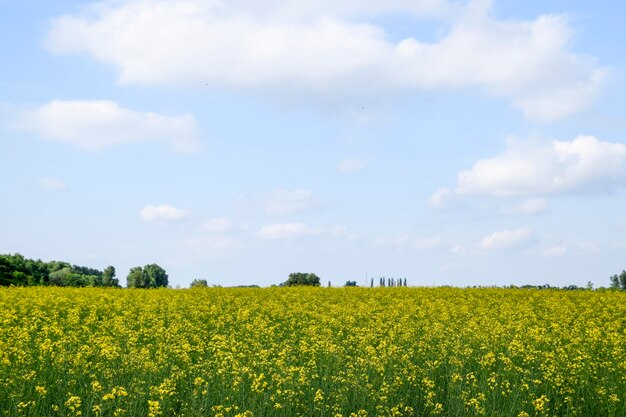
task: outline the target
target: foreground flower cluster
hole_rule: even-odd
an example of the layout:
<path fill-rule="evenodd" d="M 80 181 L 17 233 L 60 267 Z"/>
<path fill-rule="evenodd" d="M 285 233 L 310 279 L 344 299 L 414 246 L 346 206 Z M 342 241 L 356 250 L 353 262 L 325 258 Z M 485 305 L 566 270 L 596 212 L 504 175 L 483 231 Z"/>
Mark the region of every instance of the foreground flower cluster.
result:
<path fill-rule="evenodd" d="M 615 292 L 426 288 L 327 289 L 315 288 L 140 290 L 41 288 L 0 288 L 0 416 L 286 416 L 514 416 L 626 416 L 626 294 Z"/>

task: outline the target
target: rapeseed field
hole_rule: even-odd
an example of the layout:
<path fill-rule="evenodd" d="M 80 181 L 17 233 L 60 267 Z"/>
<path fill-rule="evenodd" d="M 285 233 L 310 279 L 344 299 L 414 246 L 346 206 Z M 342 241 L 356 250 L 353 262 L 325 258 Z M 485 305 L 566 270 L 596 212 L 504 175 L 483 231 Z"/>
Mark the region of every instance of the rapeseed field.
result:
<path fill-rule="evenodd" d="M 418 288 L 306 288 L 158 290 L 76 289 L 64 288 L 0 288 L 0 416 L 326 416 L 330 417 L 401 416 L 626 416 L 626 294 L 620 292 L 493 289 Z"/>

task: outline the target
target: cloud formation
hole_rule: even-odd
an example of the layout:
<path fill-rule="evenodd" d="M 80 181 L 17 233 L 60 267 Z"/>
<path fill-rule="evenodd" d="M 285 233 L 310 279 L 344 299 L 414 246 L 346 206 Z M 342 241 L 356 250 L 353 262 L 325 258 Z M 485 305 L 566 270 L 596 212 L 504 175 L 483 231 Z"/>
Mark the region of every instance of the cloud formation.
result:
<path fill-rule="evenodd" d="M 489 2 L 474 0 L 459 9 L 442 0 L 418 1 L 298 1 L 287 0 L 212 2 L 200 0 L 121 0 L 91 4 L 85 13 L 59 17 L 52 22 L 45 42 L 48 50 L 59 53 L 82 53 L 117 67 L 121 84 L 203 85 L 304 96 L 350 98 L 410 92 L 477 88 L 491 95 L 507 98 L 529 118 L 537 120 L 553 120 L 583 110 L 597 93 L 607 71 L 588 56 L 571 52 L 568 44 L 573 32 L 565 16 L 544 14 L 533 20 L 521 21 L 498 20 L 491 15 Z M 376 16 L 394 13 L 406 16 L 433 16 L 452 23 L 449 32 L 434 42 L 421 41 L 413 37 L 392 41 L 383 27 L 372 23 Z"/>
<path fill-rule="evenodd" d="M 528 228 L 516 228 L 518 229 L 498 231 L 484 237 L 480 244 L 480 248 L 486 250 L 497 250 L 510 248 L 521 244 L 529 239 L 531 233 Z"/>
<path fill-rule="evenodd" d="M 433 208 L 438 208 L 442 207 L 452 194 L 451 190 L 447 188 L 441 188 L 431 195 L 428 201 L 428 205 Z"/>
<path fill-rule="evenodd" d="M 473 167 L 458 174 L 456 187 L 452 189 L 440 189 L 431 196 L 429 203 L 434 207 L 441 207 L 448 200 L 464 196 L 519 197 L 531 197 L 516 209 L 519 213 L 534 214 L 544 211 L 548 206 L 544 199 L 532 197 L 576 193 L 580 194 L 606 192 L 611 192 L 626 186 L 626 145 L 619 143 L 604 142 L 592 136 L 579 136 L 571 141 L 554 141 L 542 144 L 534 143 L 511 143 L 506 151 L 501 155 L 478 161 Z"/>
<path fill-rule="evenodd" d="M 626 145 L 601 141 L 592 136 L 579 136 L 571 141 L 554 141 L 548 145 L 522 144 L 512 146 L 502 155 L 479 161 L 470 169 L 459 173 L 457 190 L 458 194 L 478 194 L 500 196 L 525 196 L 559 194 L 571 192 L 589 191 L 598 187 L 605 190 L 626 184 Z"/>
<path fill-rule="evenodd" d="M 188 216 L 188 211 L 174 207 L 170 205 L 147 205 L 142 208 L 139 214 L 142 220 L 151 222 L 154 221 L 175 221 L 180 220 Z"/>
<path fill-rule="evenodd" d="M 116 102 L 104 100 L 55 100 L 33 110 L 21 114 L 14 126 L 19 130 L 32 132 L 47 140 L 68 144 L 89 151 L 99 151 L 117 145 L 128 143 L 151 142 L 162 142 L 175 151 L 185 152 L 199 150 L 198 129 L 193 115 L 165 116 L 148 112 L 139 112 L 121 107 Z"/>

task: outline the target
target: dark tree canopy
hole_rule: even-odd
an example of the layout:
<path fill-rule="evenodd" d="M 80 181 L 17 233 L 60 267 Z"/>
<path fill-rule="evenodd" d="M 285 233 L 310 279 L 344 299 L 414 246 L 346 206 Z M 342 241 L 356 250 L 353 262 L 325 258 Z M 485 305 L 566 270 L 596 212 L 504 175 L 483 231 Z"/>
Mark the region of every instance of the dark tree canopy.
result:
<path fill-rule="evenodd" d="M 0 255 L 0 285 L 32 286 L 37 285 L 68 286 L 78 287 L 95 286 L 108 286 L 115 287 L 119 286 L 116 279 L 110 280 L 105 282 L 103 272 L 93 268 L 82 266 L 72 265 L 68 262 L 58 261 L 44 262 L 40 260 L 27 259 L 22 255 L 18 253 L 12 255 L 8 254 L 4 255 Z"/>
<path fill-rule="evenodd" d="M 147 276 L 147 280 L 149 287 L 153 288 L 158 287 L 168 287 L 168 276 L 166 272 L 163 268 L 156 264 L 151 264 L 144 266 L 144 272 Z"/>
<path fill-rule="evenodd" d="M 313 273 L 303 273 L 297 272 L 299 273 L 291 273 L 288 278 L 289 279 L 280 285 L 284 286 L 320 286 L 321 284 L 319 277 Z"/>
<path fill-rule="evenodd" d="M 132 267 L 127 277 L 127 288 L 152 288 L 167 287 L 168 283 L 168 276 L 165 270 L 157 264 L 150 264 L 143 267 Z"/>
<path fill-rule="evenodd" d="M 116 270 L 113 266 L 109 266 L 104 269 L 102 277 L 102 282 L 104 286 L 119 286 L 119 281 L 116 277 L 115 279 L 116 274 Z"/>
<path fill-rule="evenodd" d="M 140 267 L 133 267 L 129 272 L 127 279 L 127 288 L 144 288 L 146 285 L 144 278 L 143 269 Z"/>

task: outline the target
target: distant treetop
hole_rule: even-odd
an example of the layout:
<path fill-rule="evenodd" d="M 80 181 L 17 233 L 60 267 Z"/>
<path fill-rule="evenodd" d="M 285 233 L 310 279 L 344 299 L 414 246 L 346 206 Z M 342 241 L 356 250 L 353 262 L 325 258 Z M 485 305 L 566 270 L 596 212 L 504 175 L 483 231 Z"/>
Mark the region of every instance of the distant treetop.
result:
<path fill-rule="evenodd" d="M 150 264 L 143 267 L 132 267 L 127 277 L 127 288 L 151 288 L 168 287 L 168 276 L 165 270 L 157 264 Z"/>
<path fill-rule="evenodd" d="M 298 272 L 289 274 L 288 280 L 281 284 L 281 286 L 320 286 L 321 284 L 320 277 L 313 273 L 302 273 Z"/>
<path fill-rule="evenodd" d="M 208 287 L 208 283 L 207 280 L 203 279 L 195 279 L 191 282 L 190 287 L 191 288 L 204 288 Z"/>

